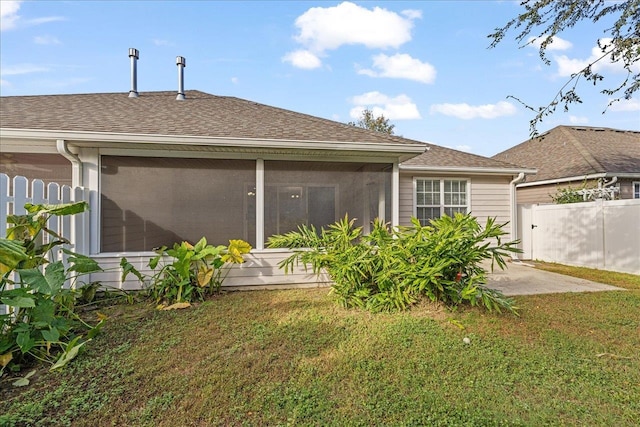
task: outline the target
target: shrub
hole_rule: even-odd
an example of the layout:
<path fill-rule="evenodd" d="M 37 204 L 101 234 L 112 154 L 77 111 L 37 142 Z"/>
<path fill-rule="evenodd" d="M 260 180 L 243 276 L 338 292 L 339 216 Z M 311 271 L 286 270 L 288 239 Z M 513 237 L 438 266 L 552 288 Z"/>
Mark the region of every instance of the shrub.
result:
<path fill-rule="evenodd" d="M 375 221 L 370 235 L 363 235 L 361 227 L 354 227 L 354 220 L 347 217 L 318 232 L 313 226 L 300 226 L 297 231 L 271 237 L 268 241 L 268 247 L 293 249 L 294 253 L 278 265 L 288 273 L 298 262 L 311 267 L 316 274 L 326 271 L 334 282 L 331 291 L 344 307 L 360 307 L 373 311 L 389 311 L 406 309 L 423 297 L 453 305 L 464 303 L 483 306 L 490 310 L 516 312 L 514 302 L 499 292 L 486 287 L 486 271 L 479 265 L 482 260 L 491 260 L 491 269 L 496 264 L 501 268 L 506 267 L 504 257 L 519 251 L 515 246 L 516 242 L 501 243 L 504 224 L 496 224 L 494 219 L 489 218 L 484 229 L 472 215 L 455 214 L 453 218 L 447 216 L 431 221 L 429 226 L 421 226 L 417 219 L 412 219 L 412 226 L 390 230 L 389 226 L 379 221 Z"/>
<path fill-rule="evenodd" d="M 228 247 L 222 245 L 216 246 L 209 245 L 204 237 L 199 242 L 193 245 L 185 241 L 174 244 L 172 248 L 162 247 L 156 250 L 157 256 L 150 260 L 149 267 L 153 270 L 159 269 L 151 278 L 151 283 L 149 289 L 150 295 L 159 303 L 169 304 L 182 303 L 202 300 L 208 295 L 218 292 L 229 270 L 222 269 L 226 263 L 244 263 L 243 255 L 250 251 L 251 247 L 247 242 L 240 240 L 231 240 Z"/>
<path fill-rule="evenodd" d="M 0 303 L 8 307 L 8 312 L 0 314 L 0 376 L 8 366 L 17 371 L 23 363 L 30 363 L 37 360 L 53 363 L 52 369 L 63 365 L 76 356 L 80 348 L 97 333 L 103 324 L 103 320 L 92 326 L 78 316 L 74 309 L 75 302 L 81 295 L 81 291 L 74 289 L 80 275 L 102 270 L 92 258 L 61 249 L 67 255 L 68 267 L 60 261 L 48 261 L 56 258 L 53 254 L 54 249 L 69 242 L 46 227 L 48 219 L 52 216 L 72 215 L 89 209 L 85 202 L 58 205 L 25 205 L 27 215 L 8 215 L 7 221 L 11 226 L 7 231 L 7 238 L 0 238 Z M 49 243 L 42 243 L 44 232 L 50 236 Z"/>

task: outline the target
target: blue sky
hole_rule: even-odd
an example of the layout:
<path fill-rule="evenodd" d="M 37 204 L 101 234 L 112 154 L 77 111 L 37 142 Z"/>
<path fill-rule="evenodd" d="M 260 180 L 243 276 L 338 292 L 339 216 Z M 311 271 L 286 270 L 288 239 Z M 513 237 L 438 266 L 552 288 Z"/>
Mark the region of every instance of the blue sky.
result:
<path fill-rule="evenodd" d="M 531 113 L 507 96 L 513 95 L 536 107 L 548 103 L 574 70 L 590 58 L 598 40 L 610 22 L 595 24 L 585 21 L 554 41 L 549 52 L 550 67 L 542 63 L 534 46 L 519 47 L 512 36 L 492 50 L 487 35 L 521 11 L 518 1 L 335 2 L 331 1 L 298 2 L 114 1 L 1 1 L 0 90 L 3 96 L 69 93 L 128 92 L 130 86 L 128 48 L 135 47 L 141 52 L 138 64 L 138 91 L 177 90 L 176 56 L 186 56 L 185 87 L 224 96 L 233 96 L 343 122 L 352 121 L 365 106 L 390 119 L 398 135 L 483 155 L 490 156 L 528 139 Z M 616 104 L 603 115 L 609 99 L 590 84 L 583 82 L 580 87 L 584 103 L 543 120 L 539 132 L 560 125 L 598 126 L 640 131 L 640 102 L 637 98 Z M 605 63 L 600 71 L 613 88 L 624 76 L 619 68 Z"/>

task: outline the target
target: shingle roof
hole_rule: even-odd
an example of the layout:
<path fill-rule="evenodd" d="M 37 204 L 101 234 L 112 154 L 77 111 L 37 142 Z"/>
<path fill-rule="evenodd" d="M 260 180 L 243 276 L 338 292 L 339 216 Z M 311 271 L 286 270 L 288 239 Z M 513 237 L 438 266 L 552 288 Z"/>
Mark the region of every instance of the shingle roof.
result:
<path fill-rule="evenodd" d="M 519 167 L 513 164 L 498 160 L 443 147 L 437 145 L 429 144 L 429 149 L 425 153 L 406 161 L 402 163 L 403 167 L 452 167 L 456 168 L 465 167 L 496 169 L 515 169 Z"/>
<path fill-rule="evenodd" d="M 519 165 L 538 169 L 537 175 L 527 177 L 527 182 L 583 176 L 600 173 L 607 173 L 619 175 L 640 173 L 640 132 L 591 127 L 558 126 L 541 135 L 495 155 L 493 159 L 510 162 Z"/>
<path fill-rule="evenodd" d="M 398 144 L 423 144 L 417 141 L 368 130 L 312 116 L 233 97 L 211 95 L 198 91 L 186 91 L 186 101 L 176 101 L 176 92 L 142 92 L 138 98 L 129 98 L 127 93 L 113 93 L 0 97 L 0 127 L 8 129 L 24 129 L 144 134 L 155 135 L 188 136 L 304 141 L 355 142 Z"/>

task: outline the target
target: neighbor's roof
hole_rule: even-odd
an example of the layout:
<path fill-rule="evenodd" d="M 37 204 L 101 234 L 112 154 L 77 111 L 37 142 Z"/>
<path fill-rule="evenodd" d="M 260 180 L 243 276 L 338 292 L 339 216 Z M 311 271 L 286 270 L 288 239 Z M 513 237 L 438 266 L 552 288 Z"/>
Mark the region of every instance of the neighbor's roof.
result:
<path fill-rule="evenodd" d="M 558 126 L 539 136 L 493 156 L 494 159 L 539 169 L 537 175 L 528 177 L 526 182 L 531 182 L 573 177 L 581 177 L 593 174 L 604 174 L 622 176 L 626 174 L 640 174 L 640 132 L 592 127 Z"/>
<path fill-rule="evenodd" d="M 98 132 L 102 133 L 233 138 L 271 140 L 350 142 L 361 142 L 412 145 L 424 143 L 372 131 L 325 119 L 270 106 L 234 97 L 218 96 L 192 90 L 186 92 L 186 100 L 176 101 L 176 92 L 141 92 L 138 98 L 129 98 L 127 93 L 110 93 L 0 97 L 0 126 L 4 129 L 20 129 L 58 131 Z"/>
<path fill-rule="evenodd" d="M 523 172 L 534 173 L 535 171 L 502 161 L 452 149 L 430 144 L 428 149 L 425 153 L 406 161 L 402 163 L 402 168 L 410 170 L 430 170 L 437 169 L 441 170 L 450 169 L 467 169 L 472 168 L 480 171 L 484 170 L 503 171 L 508 174 L 519 172 Z"/>

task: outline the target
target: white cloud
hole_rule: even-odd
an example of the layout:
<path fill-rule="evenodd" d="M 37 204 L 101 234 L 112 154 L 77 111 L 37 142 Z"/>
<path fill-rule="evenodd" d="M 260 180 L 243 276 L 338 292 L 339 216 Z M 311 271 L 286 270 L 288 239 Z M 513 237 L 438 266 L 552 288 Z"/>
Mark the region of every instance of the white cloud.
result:
<path fill-rule="evenodd" d="M 312 7 L 294 21 L 299 33 L 293 38 L 306 49 L 288 53 L 284 59 L 294 65 L 301 64 L 303 68 L 312 69 L 320 66 L 320 58 L 327 51 L 337 49 L 344 45 L 362 45 L 368 48 L 396 48 L 411 40 L 411 31 L 413 27 L 413 20 L 421 18 L 421 12 L 414 10 L 406 10 L 399 14 L 380 7 L 369 9 L 350 2 L 344 2 L 336 6 L 328 7 Z M 295 57 L 300 59 L 300 52 L 306 52 L 307 60 L 294 61 Z"/>
<path fill-rule="evenodd" d="M 307 69 L 314 69 L 320 67 L 322 64 L 320 59 L 316 55 L 311 52 L 307 50 L 298 50 L 291 52 L 287 53 L 282 59 L 283 62 L 289 62 L 294 66 L 298 68 Z"/>
<path fill-rule="evenodd" d="M 431 105 L 430 112 L 432 114 L 438 113 L 459 118 L 465 120 L 477 118 L 488 119 L 492 119 L 504 116 L 509 116 L 516 113 L 516 107 L 510 103 L 505 101 L 501 101 L 495 104 L 490 104 L 475 106 L 470 105 L 466 103 L 454 104 L 448 103 Z"/>
<path fill-rule="evenodd" d="M 61 44 L 60 40 L 57 38 L 53 36 L 47 35 L 43 36 L 35 36 L 34 39 L 34 43 L 42 45 L 57 45 Z"/>
<path fill-rule="evenodd" d="M 6 80 L 0 79 L 0 87 L 9 87 L 11 86 L 10 82 L 9 82 Z"/>
<path fill-rule="evenodd" d="M 16 29 L 19 23 L 23 23 L 23 25 L 32 26 L 38 25 L 46 23 L 65 20 L 65 17 L 55 16 L 35 18 L 25 20 L 21 20 L 21 17 L 18 13 L 22 0 L 0 0 L 0 31 Z"/>
<path fill-rule="evenodd" d="M 51 22 L 63 21 L 67 19 L 66 18 L 58 16 L 51 16 L 49 17 L 34 18 L 26 21 L 24 22 L 28 25 L 38 25 Z"/>
<path fill-rule="evenodd" d="M 167 40 L 159 39 L 152 39 L 153 44 L 157 46 L 175 46 L 175 44 L 174 43 Z"/>
<path fill-rule="evenodd" d="M 587 124 L 589 121 L 587 117 L 581 117 L 577 116 L 571 115 L 569 117 L 569 122 L 572 124 Z"/>
<path fill-rule="evenodd" d="M 6 0 L 2 0 L 0 3 L 0 31 L 9 30 L 15 28 L 16 24 L 20 17 L 18 14 L 18 9 L 19 11 L 21 1 Z"/>
<path fill-rule="evenodd" d="M 41 72 L 46 72 L 51 70 L 45 67 L 40 66 L 31 64 L 20 64 L 13 66 L 4 66 L 0 68 L 0 74 L 3 76 L 13 75 L 17 75 Z"/>
<path fill-rule="evenodd" d="M 422 11 L 418 10 L 408 9 L 402 11 L 401 14 L 408 18 L 412 20 L 417 19 L 421 19 L 422 17 Z"/>
<path fill-rule="evenodd" d="M 558 76 L 563 77 L 568 77 L 581 71 L 589 64 L 594 62 L 605 54 L 599 46 L 594 46 L 591 50 L 591 55 L 585 59 L 570 58 L 565 55 L 555 56 L 554 57 L 558 64 Z M 607 56 L 594 64 L 591 71 L 598 72 L 602 72 L 606 71 L 613 72 L 625 72 L 622 61 L 612 63 L 607 53 Z M 611 44 L 611 38 L 604 38 L 599 41 L 604 46 Z M 638 63 L 631 67 L 634 72 L 640 72 L 640 64 Z"/>
<path fill-rule="evenodd" d="M 458 145 L 454 148 L 457 150 L 465 152 L 470 152 L 472 151 L 472 147 L 468 145 Z"/>
<path fill-rule="evenodd" d="M 421 119 L 421 116 L 417 108 L 416 104 L 412 102 L 411 98 L 404 94 L 399 95 L 395 97 L 390 97 L 377 91 L 373 91 L 352 97 L 349 101 L 356 106 L 350 110 L 350 117 L 357 120 L 361 115 L 362 111 L 367 108 L 371 110 L 375 116 L 384 115 L 385 119 L 396 120 Z"/>
<path fill-rule="evenodd" d="M 556 36 L 551 39 L 551 43 L 546 46 L 546 50 L 551 51 L 568 50 L 574 45 L 568 41 Z M 535 47 L 535 48 L 539 49 L 541 45 L 544 41 L 546 37 L 542 37 L 536 38 L 531 36 L 528 40 L 529 46 Z"/>
<path fill-rule="evenodd" d="M 608 111 L 621 112 L 640 111 L 640 100 L 632 98 L 628 100 L 624 99 L 614 102 L 611 105 L 608 109 Z M 610 98 L 609 102 L 613 101 Z"/>
<path fill-rule="evenodd" d="M 373 57 L 373 67 L 377 70 L 367 69 L 358 70 L 358 74 L 368 75 L 374 77 L 402 78 L 416 81 L 428 84 L 435 82 L 436 70 L 432 65 L 414 58 L 407 54 L 397 54 L 390 56 L 383 54 L 378 54 Z"/>
<path fill-rule="evenodd" d="M 233 77 L 232 76 L 231 81 L 234 84 L 238 84 L 239 82 L 239 81 L 238 77 Z"/>

